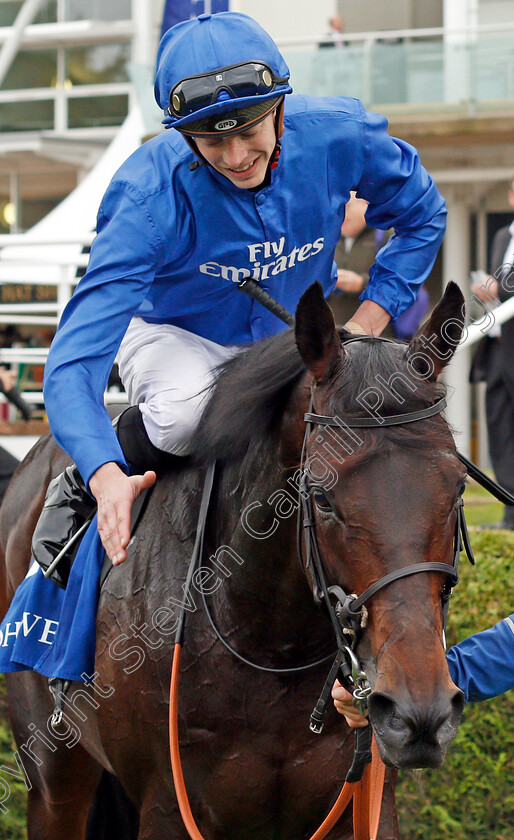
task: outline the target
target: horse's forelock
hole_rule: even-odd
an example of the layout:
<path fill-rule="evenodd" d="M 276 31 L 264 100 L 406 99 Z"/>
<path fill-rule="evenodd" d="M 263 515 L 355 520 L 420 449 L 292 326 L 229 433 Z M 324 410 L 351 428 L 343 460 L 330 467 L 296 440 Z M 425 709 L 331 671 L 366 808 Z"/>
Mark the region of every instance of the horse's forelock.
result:
<path fill-rule="evenodd" d="M 327 388 L 325 405 L 320 411 L 325 414 L 336 415 L 343 420 L 362 417 L 395 415 L 415 411 L 435 402 L 445 394 L 444 385 L 422 377 L 408 364 L 407 345 L 400 342 L 385 342 L 379 339 L 354 342 L 345 347 L 342 362 Z M 366 440 L 365 448 L 371 455 L 384 438 L 415 447 L 438 444 L 447 433 L 446 424 L 442 425 L 438 416 L 419 423 L 386 427 L 378 437 L 375 430 L 357 430 L 360 437 Z M 434 431 L 427 437 L 428 426 Z"/>

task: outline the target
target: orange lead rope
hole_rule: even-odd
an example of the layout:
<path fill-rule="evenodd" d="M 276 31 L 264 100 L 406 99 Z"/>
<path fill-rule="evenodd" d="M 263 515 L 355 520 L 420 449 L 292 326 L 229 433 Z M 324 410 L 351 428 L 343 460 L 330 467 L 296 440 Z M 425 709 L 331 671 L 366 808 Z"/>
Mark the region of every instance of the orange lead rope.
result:
<path fill-rule="evenodd" d="M 372 762 L 366 766 L 362 780 L 354 783 L 345 782 L 341 791 L 330 812 L 310 840 L 323 840 L 337 822 L 353 797 L 354 803 L 354 840 L 376 840 L 378 831 L 385 774 L 385 766 L 379 756 L 374 738 L 372 745 Z M 178 642 L 174 648 L 170 692 L 169 715 L 170 747 L 171 763 L 175 790 L 182 818 L 191 840 L 205 840 L 197 826 L 192 813 L 185 785 L 180 757 L 178 723 L 178 698 L 181 646 Z"/>

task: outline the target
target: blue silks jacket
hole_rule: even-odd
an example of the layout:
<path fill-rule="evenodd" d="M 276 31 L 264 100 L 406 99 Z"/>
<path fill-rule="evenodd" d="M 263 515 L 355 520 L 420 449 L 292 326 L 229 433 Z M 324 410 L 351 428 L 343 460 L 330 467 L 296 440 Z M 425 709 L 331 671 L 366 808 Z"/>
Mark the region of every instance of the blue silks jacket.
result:
<path fill-rule="evenodd" d="M 207 165 L 191 168 L 195 158 L 181 134 L 171 129 L 147 142 L 125 162 L 113 179 L 102 202 L 89 265 L 65 311 L 49 355 L 45 373 L 45 404 L 54 436 L 75 461 L 85 482 L 105 461 L 127 466 L 103 404 L 104 389 L 118 348 L 132 316 L 137 313 L 149 322 L 173 324 L 224 345 L 247 344 L 285 329 L 275 316 L 236 290 L 235 283 L 247 273 L 255 277 L 283 305 L 293 312 L 302 292 L 317 279 L 329 295 L 335 283 L 333 256 L 351 189 L 368 201 L 367 219 L 369 226 L 397 231 L 378 255 L 363 296 L 378 303 L 396 317 L 411 304 L 430 271 L 445 230 L 445 203 L 412 146 L 388 136 L 386 119 L 365 111 L 359 101 L 347 98 L 320 99 L 291 95 L 286 97 L 282 153 L 269 185 L 256 192 L 239 189 Z"/>
<path fill-rule="evenodd" d="M 467 701 L 477 701 L 489 699 L 514 688 L 514 613 L 491 628 L 467 638 L 449 650 L 447 654 L 447 659 L 452 680 L 464 693 Z"/>

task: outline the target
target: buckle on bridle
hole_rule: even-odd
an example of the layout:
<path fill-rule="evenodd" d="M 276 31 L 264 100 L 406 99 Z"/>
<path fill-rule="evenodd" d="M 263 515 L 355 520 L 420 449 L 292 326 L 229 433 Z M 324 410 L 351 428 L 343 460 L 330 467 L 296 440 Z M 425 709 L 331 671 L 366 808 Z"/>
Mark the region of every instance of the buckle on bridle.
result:
<path fill-rule="evenodd" d="M 344 634 L 354 636 L 355 639 L 358 633 L 367 626 L 368 612 L 363 604 L 356 610 L 351 607 L 357 599 L 357 595 L 353 594 L 347 595 L 341 587 L 337 585 L 331 585 L 327 590 L 330 596 L 333 596 L 336 601 L 335 608 L 335 612 Z"/>

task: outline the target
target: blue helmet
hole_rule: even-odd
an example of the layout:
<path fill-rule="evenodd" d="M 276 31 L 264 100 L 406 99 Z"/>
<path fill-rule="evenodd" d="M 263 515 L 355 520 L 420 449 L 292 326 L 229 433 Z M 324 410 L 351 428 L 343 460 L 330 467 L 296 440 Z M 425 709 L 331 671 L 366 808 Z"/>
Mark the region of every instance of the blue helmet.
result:
<path fill-rule="evenodd" d="M 223 12 L 212 15 L 207 14 L 179 23 L 166 32 L 159 46 L 154 89 L 156 101 L 165 113 L 164 124 L 195 136 L 234 132 L 261 120 L 276 107 L 285 94 L 292 92 L 289 82 L 289 70 L 274 41 L 256 21 L 241 13 Z"/>

